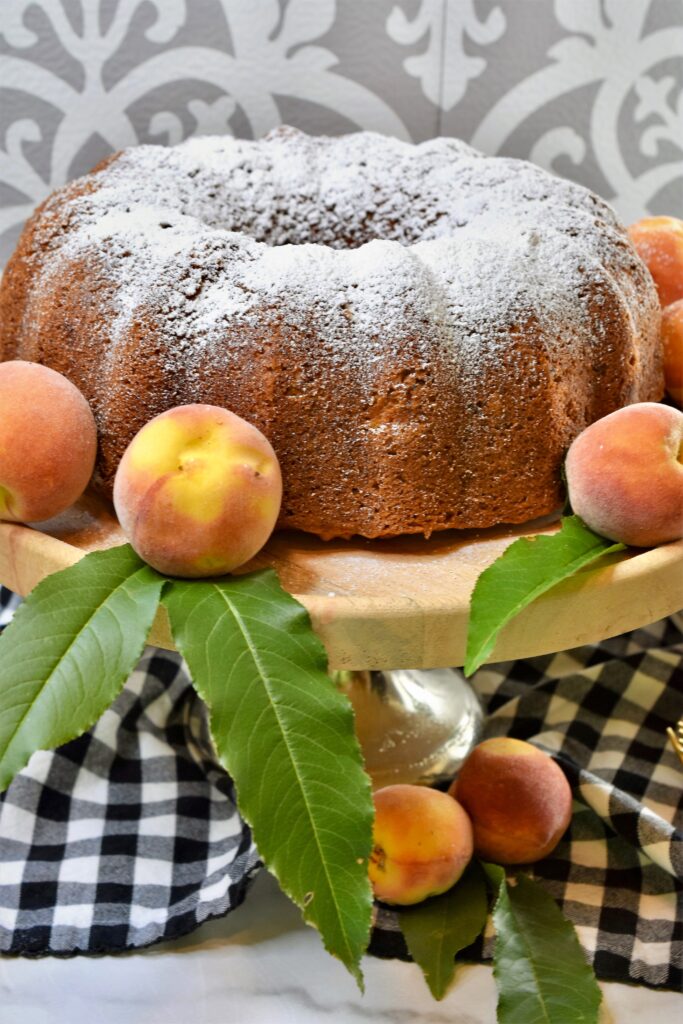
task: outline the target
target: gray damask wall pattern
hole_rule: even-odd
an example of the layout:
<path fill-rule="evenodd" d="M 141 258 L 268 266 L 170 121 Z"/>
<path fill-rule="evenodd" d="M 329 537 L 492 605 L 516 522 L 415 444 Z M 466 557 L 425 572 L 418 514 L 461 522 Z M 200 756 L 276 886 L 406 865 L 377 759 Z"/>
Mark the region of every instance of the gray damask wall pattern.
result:
<path fill-rule="evenodd" d="M 486 152 L 524 157 L 585 184 L 610 199 L 627 222 L 651 212 L 683 215 L 683 0 L 0 0 L 0 263 L 9 255 L 25 218 L 49 190 L 82 173 L 113 150 L 143 142 L 174 143 L 191 134 L 224 133 L 256 138 L 281 122 L 316 133 L 371 129 L 417 141 L 438 134 L 459 135 Z"/>

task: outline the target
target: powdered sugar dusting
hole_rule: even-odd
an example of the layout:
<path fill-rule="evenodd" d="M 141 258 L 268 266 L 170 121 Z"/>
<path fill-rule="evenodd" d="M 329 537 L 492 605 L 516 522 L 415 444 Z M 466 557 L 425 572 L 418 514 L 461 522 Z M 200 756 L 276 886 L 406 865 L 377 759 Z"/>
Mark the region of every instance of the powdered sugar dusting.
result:
<path fill-rule="evenodd" d="M 93 255 L 104 262 L 114 281 L 109 357 L 135 317 L 148 316 L 160 323 L 171 363 L 201 358 L 224 338 L 227 325 L 263 321 L 264 310 L 277 311 L 278 321 L 310 330 L 311 318 L 327 344 L 339 345 L 345 361 L 372 381 L 373 352 L 415 337 L 450 348 L 452 369 L 459 377 L 479 371 L 503 344 L 498 329 L 532 316 L 546 328 L 545 339 L 571 338 L 590 346 L 594 329 L 580 298 L 587 279 L 613 274 L 620 231 L 608 206 L 588 192 L 522 161 L 486 158 L 455 139 L 437 139 L 415 146 L 366 132 L 340 138 L 313 139 L 291 129 L 279 129 L 261 143 L 224 138 L 195 138 L 171 150 L 147 145 L 124 152 L 97 176 L 95 188 L 72 199 L 72 226 L 61 241 L 61 258 L 71 261 Z M 59 261 L 50 261 L 45 273 L 60 274 Z"/>

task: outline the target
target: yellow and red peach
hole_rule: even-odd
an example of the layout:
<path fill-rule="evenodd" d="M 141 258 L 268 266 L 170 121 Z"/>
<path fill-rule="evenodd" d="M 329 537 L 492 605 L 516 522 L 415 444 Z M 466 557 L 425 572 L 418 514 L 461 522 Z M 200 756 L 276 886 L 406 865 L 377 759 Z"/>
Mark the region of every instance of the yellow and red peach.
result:
<path fill-rule="evenodd" d="M 226 574 L 250 560 L 267 541 L 277 521 L 282 495 L 282 481 L 278 460 L 267 438 L 255 427 L 226 409 L 210 405 L 192 404 L 171 409 L 148 422 L 131 441 L 119 465 L 114 484 L 114 505 L 124 532 L 139 555 L 162 574 L 184 577 L 203 577 Z"/>
<path fill-rule="evenodd" d="M 664 307 L 683 297 L 683 220 L 674 217 L 658 216 L 640 220 L 629 227 L 628 231 L 632 242 L 638 253 L 649 269 L 658 291 L 661 305 Z"/>
<path fill-rule="evenodd" d="M 664 369 L 666 390 L 670 397 L 679 407 L 683 408 L 683 298 L 664 308 L 662 315 L 662 324 L 661 331 L 663 350 Z"/>
<path fill-rule="evenodd" d="M 472 822 L 475 853 L 482 859 L 501 864 L 531 863 L 548 855 L 556 846 L 569 825 L 572 808 L 571 788 L 561 769 L 549 756 L 529 743 L 509 737 L 498 737 L 484 741 L 474 748 L 462 766 L 449 791 L 464 807 Z"/>
<path fill-rule="evenodd" d="M 446 891 L 458 881 L 472 856 L 472 828 L 468 817 L 460 804 L 444 793 L 417 785 L 395 784 L 374 792 L 375 818 L 373 830 L 373 850 L 369 865 L 369 875 L 375 896 L 386 903 L 409 905 Z"/>
<path fill-rule="evenodd" d="M 620 409 L 593 423 L 574 440 L 567 454 L 565 469 L 570 504 L 574 512 L 595 532 L 613 540 L 638 547 L 650 547 L 683 537 L 683 413 L 671 407 L 654 403 L 640 403 Z"/>
<path fill-rule="evenodd" d="M 83 493 L 93 473 L 97 446 L 97 432 L 92 412 L 82 393 L 60 373 L 39 364 L 23 361 L 8 361 L 0 364 L 0 520 L 32 522 L 51 518 L 72 505 Z"/>

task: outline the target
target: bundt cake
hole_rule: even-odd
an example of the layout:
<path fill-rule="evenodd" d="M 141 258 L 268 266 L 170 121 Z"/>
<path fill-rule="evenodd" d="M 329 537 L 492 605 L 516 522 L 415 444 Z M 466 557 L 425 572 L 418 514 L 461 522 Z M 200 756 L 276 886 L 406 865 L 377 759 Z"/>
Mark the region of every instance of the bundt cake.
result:
<path fill-rule="evenodd" d="M 125 150 L 49 197 L 28 222 L 2 282 L 0 358 L 39 361 L 65 374 L 83 391 L 95 413 L 101 439 L 96 484 L 110 494 L 117 463 L 135 432 L 155 414 L 185 402 L 222 404 L 255 424 L 267 434 L 281 460 L 285 489 L 280 523 L 328 537 L 358 534 L 371 537 L 525 521 L 550 512 L 561 503 L 560 463 L 571 441 L 587 424 L 624 404 L 661 398 L 663 387 L 658 341 L 659 307 L 653 282 L 608 205 L 588 191 L 520 160 L 486 157 L 458 140 L 440 137 L 415 146 L 365 131 L 337 138 L 313 137 L 282 127 L 259 141 L 203 137 L 169 148 L 147 145 Z"/>

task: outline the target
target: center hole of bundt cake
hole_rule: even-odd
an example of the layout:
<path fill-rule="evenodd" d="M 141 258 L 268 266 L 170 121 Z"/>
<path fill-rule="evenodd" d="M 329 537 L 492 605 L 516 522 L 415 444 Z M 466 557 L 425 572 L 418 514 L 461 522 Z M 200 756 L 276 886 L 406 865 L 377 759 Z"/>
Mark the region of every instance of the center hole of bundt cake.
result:
<path fill-rule="evenodd" d="M 200 211 L 203 219 L 214 227 L 239 232 L 269 246 L 317 244 L 336 249 L 357 249 L 374 240 L 393 241 L 403 245 L 412 245 L 427 236 L 438 217 L 432 210 L 421 209 L 404 197 L 405 205 L 383 195 L 373 196 L 374 204 L 359 190 L 359 195 L 353 194 L 338 202 L 321 194 L 311 197 L 297 196 L 295 201 L 252 206 L 242 200 L 239 204 L 230 200 Z"/>
<path fill-rule="evenodd" d="M 265 230 L 245 231 L 258 241 L 273 247 L 288 245 L 321 244 L 334 249 L 356 249 L 374 240 L 386 240 L 409 244 L 419 240 L 419 236 L 413 237 L 402 230 L 400 224 L 376 222 L 372 213 L 358 214 L 351 220 L 341 216 L 334 209 L 322 208 L 318 210 L 296 211 L 301 214 L 295 218 L 291 213 L 279 212 Z"/>
<path fill-rule="evenodd" d="M 432 234 L 445 214 L 440 193 L 432 186 L 424 172 L 417 173 L 407 158 L 393 165 L 385 160 L 372 161 L 330 158 L 327 162 L 306 164 L 297 157 L 290 166 L 281 154 L 263 162 L 255 161 L 250 149 L 241 159 L 219 172 L 214 165 L 191 167 L 179 186 L 181 212 L 193 216 L 213 228 L 240 233 L 269 246 L 317 244 L 336 249 L 357 249 L 372 241 L 390 241 L 409 246 Z"/>

